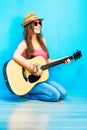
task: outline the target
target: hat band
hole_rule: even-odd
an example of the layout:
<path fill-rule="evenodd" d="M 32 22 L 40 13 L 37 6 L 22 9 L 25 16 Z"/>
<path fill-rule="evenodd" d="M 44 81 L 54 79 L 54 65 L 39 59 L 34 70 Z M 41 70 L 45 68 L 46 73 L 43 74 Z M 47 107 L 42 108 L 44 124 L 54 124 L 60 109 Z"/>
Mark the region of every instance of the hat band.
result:
<path fill-rule="evenodd" d="M 36 20 L 38 20 L 38 18 L 34 18 L 34 19 L 29 20 L 31 19 L 29 19 L 25 21 L 22 25 L 23 26 L 24 26 Z"/>
<path fill-rule="evenodd" d="M 28 16 L 25 20 L 25 22 L 30 21 L 34 21 L 32 20 L 40 19 L 38 17 L 34 16 L 30 18 Z"/>

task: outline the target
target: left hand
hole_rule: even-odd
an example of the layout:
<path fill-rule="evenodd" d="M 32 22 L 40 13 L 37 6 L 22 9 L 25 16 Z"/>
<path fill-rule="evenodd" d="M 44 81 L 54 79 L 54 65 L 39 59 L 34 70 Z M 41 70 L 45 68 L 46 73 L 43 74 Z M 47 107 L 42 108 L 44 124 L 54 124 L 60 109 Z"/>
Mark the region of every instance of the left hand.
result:
<path fill-rule="evenodd" d="M 65 61 L 66 64 L 69 64 L 71 61 L 68 57 Z"/>

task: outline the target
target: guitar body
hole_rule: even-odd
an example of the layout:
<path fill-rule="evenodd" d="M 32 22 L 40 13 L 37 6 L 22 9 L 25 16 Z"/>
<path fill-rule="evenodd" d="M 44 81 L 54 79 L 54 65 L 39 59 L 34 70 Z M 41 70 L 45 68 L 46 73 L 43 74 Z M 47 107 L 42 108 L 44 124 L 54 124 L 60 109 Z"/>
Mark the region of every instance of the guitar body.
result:
<path fill-rule="evenodd" d="M 41 56 L 38 56 L 32 59 L 27 60 L 29 61 L 29 63 L 31 62 L 33 64 L 40 64 L 41 68 L 43 71 L 43 72 L 42 76 L 35 76 L 27 71 L 25 68 L 18 64 L 13 60 L 11 60 L 4 64 L 3 68 L 3 72 L 5 80 L 6 83 L 8 88 L 11 92 L 21 96 L 22 95 L 24 95 L 28 93 L 36 84 L 44 81 L 48 79 L 49 75 L 48 68 L 50 68 L 57 65 L 64 63 L 67 58 L 71 59 L 71 60 L 75 59 L 76 60 L 82 56 L 82 55 L 81 51 L 76 50 L 78 51 L 71 56 L 62 58 L 51 63 L 49 63 L 47 64 L 45 59 Z"/>
<path fill-rule="evenodd" d="M 49 74 L 48 69 L 44 70 L 42 76 L 38 77 L 39 76 L 35 76 L 30 73 L 20 65 L 15 62 L 14 60 L 11 60 L 9 61 L 5 64 L 3 68 L 4 70 L 4 75 L 5 81 L 9 90 L 14 93 L 18 95 L 24 95 L 28 93 L 36 84 L 44 81 L 48 79 Z M 30 62 L 34 64 L 38 63 L 37 62 L 41 65 L 47 64 L 46 63 L 46 62 L 44 58 L 40 56 L 34 58 L 33 59 L 29 59 L 29 63 Z"/>

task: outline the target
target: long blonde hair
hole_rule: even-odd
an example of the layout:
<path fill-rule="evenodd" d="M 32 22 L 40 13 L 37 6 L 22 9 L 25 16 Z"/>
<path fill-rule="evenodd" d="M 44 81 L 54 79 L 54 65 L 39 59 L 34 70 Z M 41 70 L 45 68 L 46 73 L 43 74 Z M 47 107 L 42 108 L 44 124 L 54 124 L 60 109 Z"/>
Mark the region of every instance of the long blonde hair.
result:
<path fill-rule="evenodd" d="M 33 31 L 34 26 L 33 25 L 31 22 L 29 25 L 28 23 L 28 25 L 24 27 L 24 36 L 27 46 L 27 51 L 26 49 L 27 54 L 27 58 L 31 58 L 33 54 L 34 49 L 32 43 L 32 36 L 34 32 Z M 43 41 L 43 38 L 42 33 L 38 33 L 40 34 L 37 34 L 37 39 L 42 49 L 47 53 L 47 54 L 49 58 L 49 54 L 47 49 Z"/>

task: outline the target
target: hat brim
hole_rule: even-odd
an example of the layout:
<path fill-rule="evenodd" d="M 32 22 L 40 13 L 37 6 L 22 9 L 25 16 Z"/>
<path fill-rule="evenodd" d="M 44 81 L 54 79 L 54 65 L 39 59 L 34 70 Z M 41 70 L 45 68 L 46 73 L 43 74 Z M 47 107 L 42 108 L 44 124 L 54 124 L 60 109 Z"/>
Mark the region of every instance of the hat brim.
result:
<path fill-rule="evenodd" d="M 39 20 L 43 21 L 45 19 L 41 18 L 35 18 L 37 19 L 33 19 L 25 22 L 26 23 L 21 24 L 22 27 L 24 27 L 30 23 L 34 21 Z"/>

